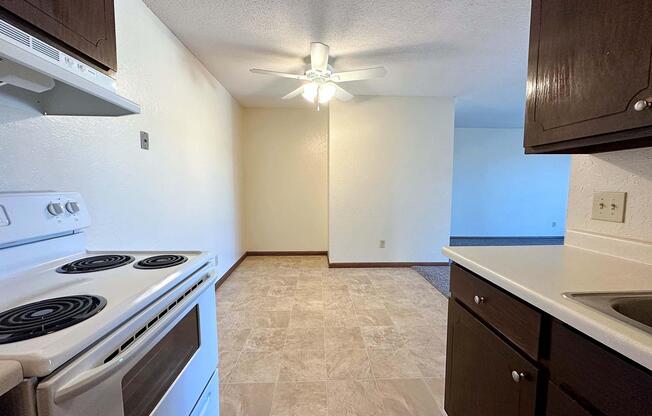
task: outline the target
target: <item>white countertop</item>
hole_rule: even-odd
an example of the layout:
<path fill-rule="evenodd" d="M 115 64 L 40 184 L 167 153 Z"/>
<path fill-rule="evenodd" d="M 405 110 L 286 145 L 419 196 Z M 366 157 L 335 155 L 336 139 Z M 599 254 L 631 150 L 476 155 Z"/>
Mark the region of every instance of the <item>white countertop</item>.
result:
<path fill-rule="evenodd" d="M 22 368 L 19 362 L 11 360 L 0 360 L 0 396 L 4 394 L 9 391 L 22 382 L 23 376 Z"/>
<path fill-rule="evenodd" d="M 652 335 L 575 301 L 564 297 L 565 292 L 613 292 L 652 291 L 652 266 L 569 246 L 513 246 L 509 247 L 444 247 L 442 251 L 450 259 L 563 322 L 589 336 L 647 368 L 652 370 Z"/>

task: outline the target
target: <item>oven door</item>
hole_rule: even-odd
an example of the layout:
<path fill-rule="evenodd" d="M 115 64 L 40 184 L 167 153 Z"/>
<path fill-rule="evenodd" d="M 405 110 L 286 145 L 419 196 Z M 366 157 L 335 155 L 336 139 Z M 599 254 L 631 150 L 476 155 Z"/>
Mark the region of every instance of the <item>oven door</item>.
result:
<path fill-rule="evenodd" d="M 181 288 L 141 313 L 145 319 L 136 319 L 145 322 L 153 316 L 159 319 L 117 354 L 111 354 L 111 349 L 128 339 L 141 324 L 117 331 L 64 369 L 39 384 L 37 391 L 38 416 L 187 416 L 204 400 L 206 389 L 217 368 L 217 333 L 213 279 L 206 279 L 199 289 L 177 302 L 179 293 L 189 292 L 187 288 Z M 218 415 L 218 407 L 211 404 L 202 414 L 206 416 Z M 98 365 L 89 365 L 100 360 Z M 168 311 L 161 315 L 160 310 Z"/>

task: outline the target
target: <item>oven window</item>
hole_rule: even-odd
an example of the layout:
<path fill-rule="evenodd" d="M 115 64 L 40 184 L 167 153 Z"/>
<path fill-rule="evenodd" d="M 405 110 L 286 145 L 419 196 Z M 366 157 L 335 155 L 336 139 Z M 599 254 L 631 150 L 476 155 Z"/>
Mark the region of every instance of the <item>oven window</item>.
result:
<path fill-rule="evenodd" d="M 145 416 L 150 414 L 156 406 L 199 347 L 198 305 L 176 324 L 176 326 L 123 377 L 122 385 L 124 416 Z"/>

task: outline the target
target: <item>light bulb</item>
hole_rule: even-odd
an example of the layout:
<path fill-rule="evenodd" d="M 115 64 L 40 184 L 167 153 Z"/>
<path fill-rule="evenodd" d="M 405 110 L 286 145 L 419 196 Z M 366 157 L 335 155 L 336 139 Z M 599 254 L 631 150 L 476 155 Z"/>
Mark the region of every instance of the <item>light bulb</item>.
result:
<path fill-rule="evenodd" d="M 330 101 L 333 97 L 336 91 L 336 85 L 331 82 L 327 82 L 329 83 L 322 84 L 319 88 L 319 96 L 318 98 L 320 103 L 326 103 Z"/>
<path fill-rule="evenodd" d="M 312 103 L 314 103 L 316 96 L 317 98 L 319 88 L 317 84 L 315 83 L 309 83 L 304 86 L 304 89 L 302 95 L 306 100 Z"/>

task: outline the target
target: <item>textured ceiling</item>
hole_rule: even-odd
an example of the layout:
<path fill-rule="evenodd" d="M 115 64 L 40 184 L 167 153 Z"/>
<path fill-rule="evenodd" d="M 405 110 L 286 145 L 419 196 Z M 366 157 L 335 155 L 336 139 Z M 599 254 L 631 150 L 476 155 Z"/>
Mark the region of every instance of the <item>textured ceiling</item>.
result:
<path fill-rule="evenodd" d="M 298 81 L 272 78 L 249 73 L 251 67 L 299 73 L 303 72 L 310 41 L 319 41 L 330 45 L 334 69 L 340 71 L 385 65 L 389 74 L 383 79 L 349 83 L 345 87 L 356 95 L 450 96 L 456 96 L 456 125 L 462 127 L 519 127 L 523 124 L 530 0 L 261 0 L 247 1 L 225 0 L 144 0 L 153 11 L 207 67 L 243 106 L 305 105 L 299 97 L 290 103 L 281 101 L 279 97 L 298 87 Z"/>

